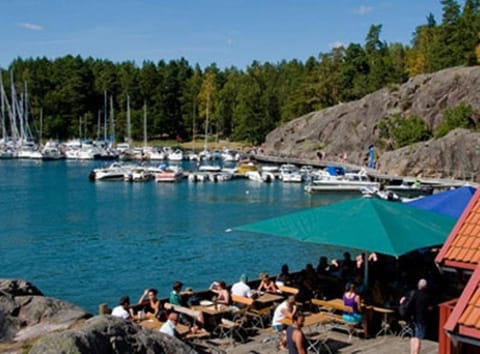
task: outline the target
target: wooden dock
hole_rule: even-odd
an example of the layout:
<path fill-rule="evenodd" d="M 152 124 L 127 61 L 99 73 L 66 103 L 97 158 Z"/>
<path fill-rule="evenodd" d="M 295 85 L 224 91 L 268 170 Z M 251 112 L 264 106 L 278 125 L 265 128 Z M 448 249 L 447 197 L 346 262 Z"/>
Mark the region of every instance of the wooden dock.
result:
<path fill-rule="evenodd" d="M 251 157 L 261 163 L 280 164 L 284 164 L 289 163 L 297 165 L 309 165 L 318 168 L 324 168 L 331 165 L 340 166 L 349 171 L 357 171 L 364 169 L 372 180 L 378 181 L 389 185 L 393 181 L 400 181 L 413 182 L 419 178 L 412 176 L 395 176 L 383 174 L 374 169 L 345 162 L 319 159 L 311 160 L 313 159 L 302 159 L 290 157 L 256 154 Z M 425 184 L 429 184 L 443 188 L 458 187 L 465 185 L 466 181 L 443 178 L 433 178 L 423 177 L 419 180 Z M 470 182 L 470 183 L 474 184 L 476 183 Z"/>

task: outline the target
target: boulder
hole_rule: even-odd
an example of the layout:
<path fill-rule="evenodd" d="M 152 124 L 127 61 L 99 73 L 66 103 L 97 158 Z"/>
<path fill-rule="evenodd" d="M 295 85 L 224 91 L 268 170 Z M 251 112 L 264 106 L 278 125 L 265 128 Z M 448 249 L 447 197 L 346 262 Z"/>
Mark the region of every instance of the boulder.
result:
<path fill-rule="evenodd" d="M 0 279 L 0 296 L 8 296 L 12 297 L 26 295 L 43 296 L 42 292 L 35 286 L 29 282 L 24 280 L 14 279 Z"/>
<path fill-rule="evenodd" d="M 26 341 L 40 336 L 50 332 L 69 328 L 80 321 L 91 317 L 92 315 L 77 306 L 67 302 L 43 296 L 41 291 L 31 283 L 21 280 L 14 280 L 0 279 L 0 341 Z"/>
<path fill-rule="evenodd" d="M 107 315 L 103 315 L 94 317 L 86 321 L 81 327 L 56 333 L 52 333 L 45 336 L 34 342 L 29 352 L 31 354 L 68 353 L 74 354 L 129 353 L 176 353 L 180 354 L 193 353 L 197 352 L 181 341 L 175 338 L 159 332 L 155 332 L 141 327 L 133 322 Z"/>

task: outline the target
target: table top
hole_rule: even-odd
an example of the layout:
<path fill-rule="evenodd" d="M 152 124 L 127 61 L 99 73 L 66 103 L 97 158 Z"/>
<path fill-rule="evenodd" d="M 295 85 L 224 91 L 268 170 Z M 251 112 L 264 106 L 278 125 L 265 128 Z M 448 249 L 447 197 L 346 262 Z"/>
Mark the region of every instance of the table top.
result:
<path fill-rule="evenodd" d="M 281 301 L 285 298 L 284 297 L 276 294 L 270 293 L 265 293 L 256 299 L 255 300 L 255 301 L 266 304 L 269 303 L 280 301 Z"/>
<path fill-rule="evenodd" d="M 177 323 L 175 327 L 177 332 L 180 336 L 184 336 L 187 338 L 201 338 L 205 337 L 209 335 L 209 333 L 203 329 L 199 329 L 196 333 L 190 333 L 191 331 L 189 326 L 179 323 Z M 155 318 L 141 320 L 138 324 L 143 327 L 153 330 L 160 330 L 160 329 L 164 323 Z"/>
<path fill-rule="evenodd" d="M 332 321 L 332 316 L 329 315 L 323 312 L 318 312 L 320 313 L 316 313 L 305 316 L 305 317 L 304 327 L 315 326 L 313 325 L 324 324 Z M 282 321 L 286 325 L 291 325 L 293 321 L 289 318 L 287 318 Z"/>
<path fill-rule="evenodd" d="M 325 302 L 329 302 L 328 303 L 335 307 L 340 307 L 344 306 L 344 304 L 343 299 L 339 298 L 335 298 L 335 299 L 328 300 Z"/>
<path fill-rule="evenodd" d="M 139 320 L 138 323 L 142 327 L 154 330 L 159 330 L 160 328 L 163 324 L 163 322 L 160 322 L 158 319 L 154 318 L 149 318 L 147 319 Z"/>
<path fill-rule="evenodd" d="M 385 308 L 381 307 L 373 306 L 373 310 L 376 312 L 384 313 L 389 314 L 393 313 L 396 311 L 393 309 L 389 308 Z"/>
<path fill-rule="evenodd" d="M 206 306 L 198 305 L 190 307 L 194 310 L 200 311 L 206 314 L 214 316 L 217 315 L 223 314 L 227 312 L 232 311 L 231 310 L 230 306 L 222 304 L 218 304 L 216 309 L 214 305 Z"/>

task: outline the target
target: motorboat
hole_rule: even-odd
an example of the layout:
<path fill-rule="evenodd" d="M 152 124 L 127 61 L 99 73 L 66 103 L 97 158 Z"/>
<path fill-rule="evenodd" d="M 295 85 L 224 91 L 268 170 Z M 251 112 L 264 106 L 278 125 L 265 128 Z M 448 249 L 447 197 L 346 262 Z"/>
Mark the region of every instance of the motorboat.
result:
<path fill-rule="evenodd" d="M 249 171 L 256 171 L 258 170 L 258 166 L 253 162 L 249 160 L 242 160 L 238 162 L 237 169 L 238 174 L 243 175 L 244 175 Z"/>
<path fill-rule="evenodd" d="M 296 166 L 292 164 L 284 164 L 279 167 L 280 172 L 280 176 L 278 177 L 283 181 L 281 182 L 290 183 L 299 183 L 303 182 L 303 176 L 300 172 L 297 166 Z"/>
<path fill-rule="evenodd" d="M 433 193 L 433 186 L 421 184 L 419 181 L 408 182 L 404 181 L 399 185 L 391 185 L 385 186 L 385 191 L 393 192 L 402 198 L 415 198 L 430 195 Z"/>
<path fill-rule="evenodd" d="M 44 160 L 55 160 L 64 159 L 65 157 L 64 155 L 58 147 L 49 146 L 45 146 L 42 150 L 41 153 L 43 161 Z"/>
<path fill-rule="evenodd" d="M 178 166 L 163 166 L 165 167 L 161 168 L 159 172 L 155 173 L 154 177 L 156 182 L 178 182 L 184 177 L 182 168 Z"/>
<path fill-rule="evenodd" d="M 182 161 L 184 157 L 184 154 L 182 150 L 178 149 L 177 149 L 172 152 L 168 154 L 168 160 L 173 161 Z"/>
<path fill-rule="evenodd" d="M 132 169 L 130 174 L 132 183 L 133 182 L 142 182 L 149 181 L 153 176 L 149 171 L 142 167 L 138 167 Z"/>
<path fill-rule="evenodd" d="M 143 148 L 143 155 L 144 155 L 146 159 L 153 160 L 164 160 L 166 159 L 166 155 L 164 151 L 155 147 L 146 146 L 144 147 Z"/>
<path fill-rule="evenodd" d="M 262 165 L 261 167 L 261 171 L 265 172 L 274 173 L 278 173 L 279 171 L 279 166 L 275 165 Z"/>
<path fill-rule="evenodd" d="M 221 170 L 221 166 L 217 165 L 213 165 L 207 164 L 208 165 L 203 165 L 199 166 L 198 170 L 201 172 L 220 172 Z"/>
<path fill-rule="evenodd" d="M 26 143 L 22 145 L 21 146 L 19 150 L 17 150 L 17 157 L 22 159 L 42 159 L 42 155 L 38 148 L 35 144 L 31 143 Z"/>
<path fill-rule="evenodd" d="M 233 179 L 233 174 L 228 172 L 221 172 L 217 174 L 216 175 L 216 180 L 219 182 L 224 182 L 229 181 Z"/>
<path fill-rule="evenodd" d="M 245 176 L 250 180 L 258 182 L 272 182 L 276 179 L 274 174 L 270 172 L 260 171 L 249 171 L 245 173 Z"/>
<path fill-rule="evenodd" d="M 116 162 L 105 168 L 97 168 L 92 170 L 88 178 L 93 181 L 104 180 L 125 180 L 125 175 L 129 173 L 132 168 L 137 166 L 128 166 L 120 163 Z"/>

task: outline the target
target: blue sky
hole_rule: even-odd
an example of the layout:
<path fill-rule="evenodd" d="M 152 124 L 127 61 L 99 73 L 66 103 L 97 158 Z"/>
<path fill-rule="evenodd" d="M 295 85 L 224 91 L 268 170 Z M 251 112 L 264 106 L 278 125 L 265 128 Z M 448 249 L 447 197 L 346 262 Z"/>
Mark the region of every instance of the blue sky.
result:
<path fill-rule="evenodd" d="M 431 11 L 439 23 L 441 19 L 441 0 L 420 0 L 412 1 L 392 0 L 378 1 L 335 0 L 93 0 L 0 0 L 0 67 L 5 68 L 17 57 L 25 58 L 43 56 L 52 59 L 70 54 L 106 59 L 116 62 L 132 60 L 139 66 L 145 60 L 157 61 L 184 58 L 192 65 L 197 63 L 204 67 L 215 62 L 221 69 L 231 66 L 243 69 L 254 61 L 277 63 L 282 60 L 298 59 L 304 62 L 308 57 L 331 51 L 332 46 L 344 43 L 363 43 L 371 24 L 383 24 L 381 40 L 409 44 L 416 26 L 425 23 L 426 17 Z"/>

